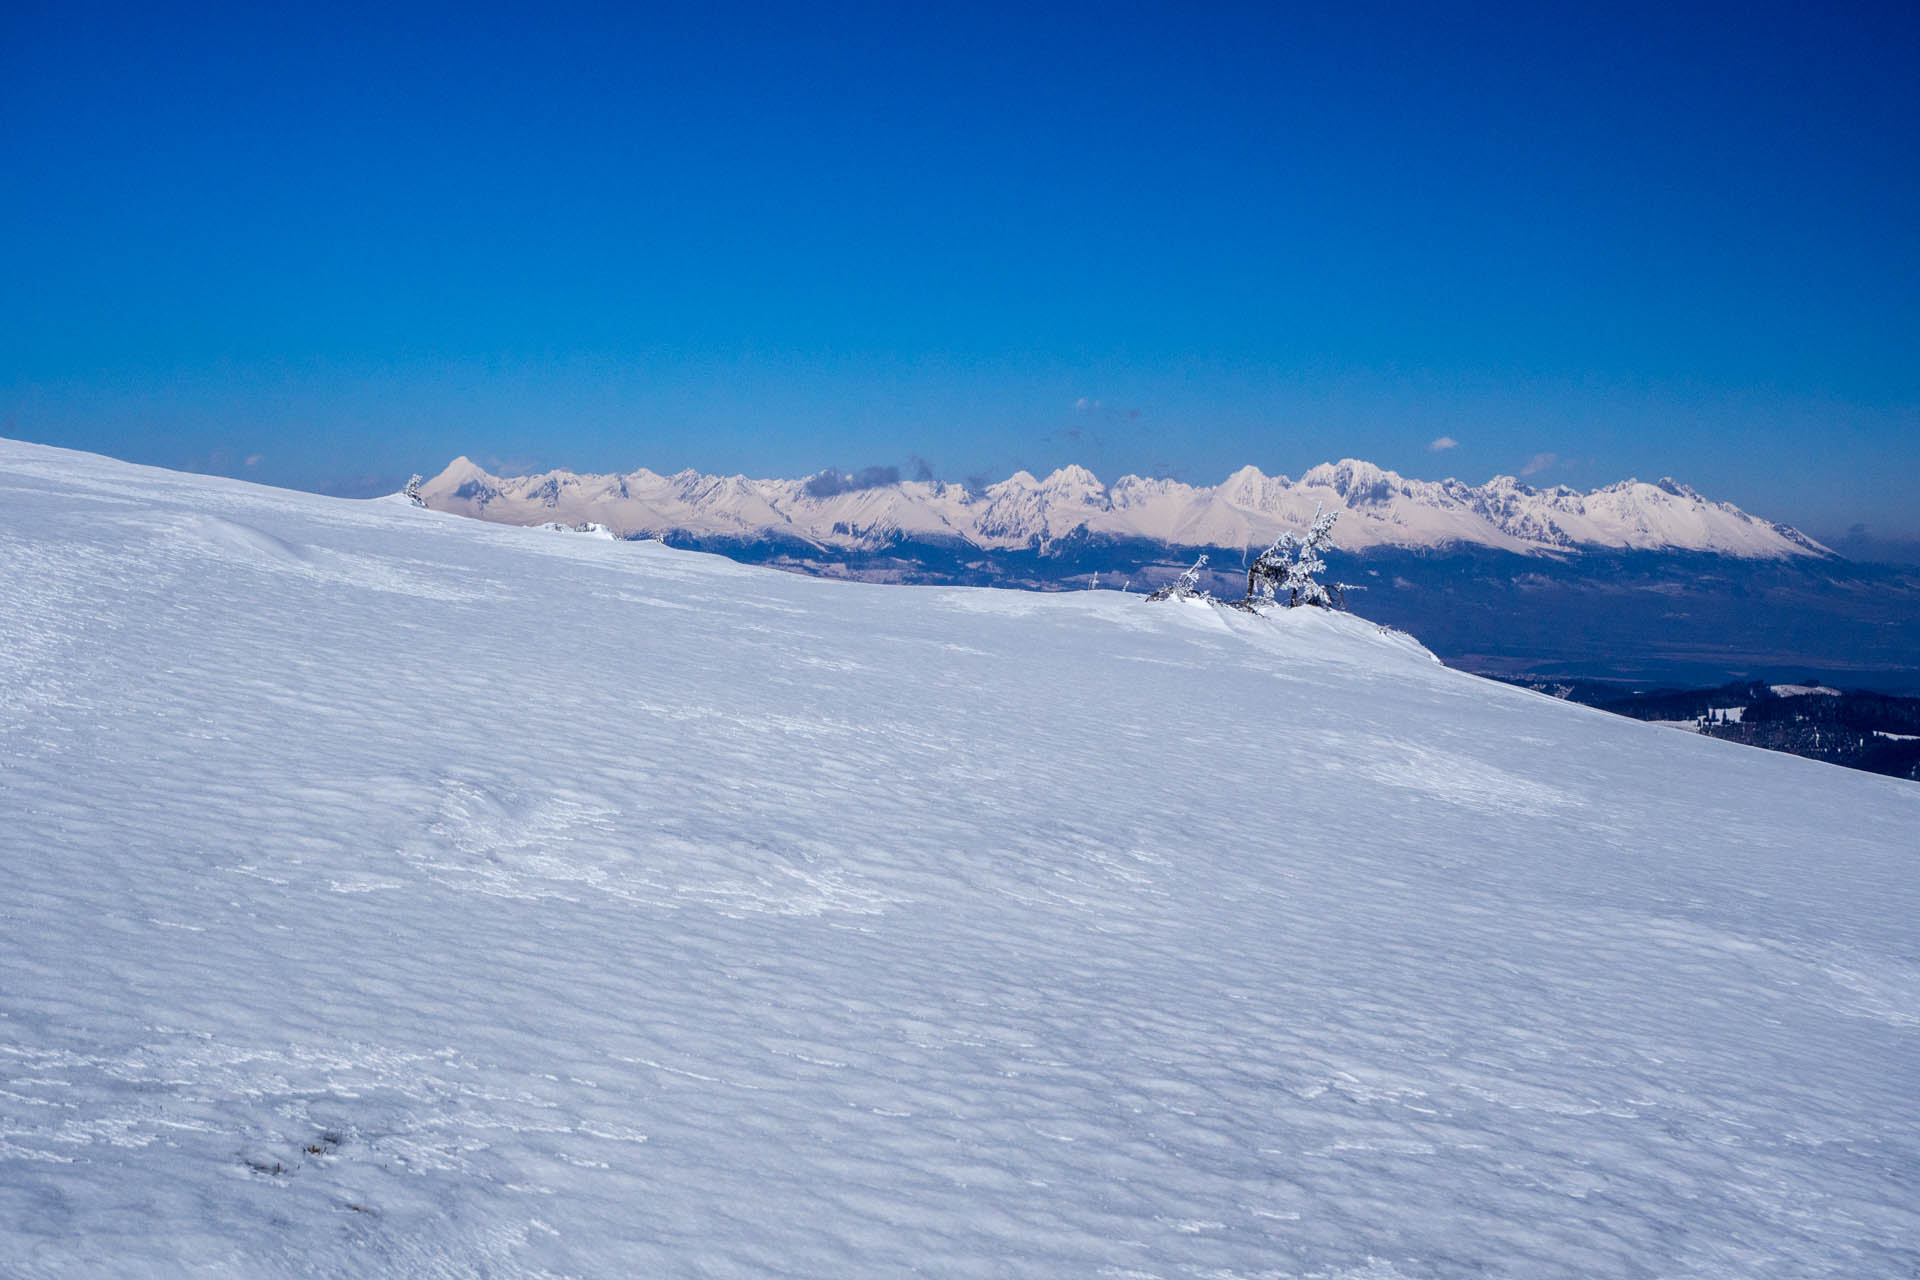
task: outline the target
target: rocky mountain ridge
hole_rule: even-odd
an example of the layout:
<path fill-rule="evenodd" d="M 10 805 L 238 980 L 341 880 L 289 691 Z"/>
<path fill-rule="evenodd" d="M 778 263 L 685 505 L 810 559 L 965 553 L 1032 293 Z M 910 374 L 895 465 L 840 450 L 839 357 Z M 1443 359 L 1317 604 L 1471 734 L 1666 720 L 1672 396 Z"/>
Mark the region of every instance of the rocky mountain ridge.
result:
<path fill-rule="evenodd" d="M 1357 459 L 1321 464 L 1294 479 L 1244 467 L 1215 487 L 1128 475 L 1107 486 L 1083 466 L 1067 466 L 1042 479 L 1023 471 L 982 489 L 938 481 L 909 481 L 825 472 L 805 479 L 754 479 L 694 472 L 582 475 L 564 471 L 517 477 L 494 476 L 463 456 L 421 487 L 422 500 L 434 508 L 510 524 L 604 522 L 620 536 L 740 540 L 792 540 L 819 547 L 869 550 L 909 541 L 953 542 L 987 549 L 1046 548 L 1074 535 L 1143 540 L 1178 547 L 1259 547 L 1287 528 L 1303 529 L 1319 506 L 1342 512 L 1335 542 L 1346 551 L 1476 546 L 1529 554 L 1576 553 L 1586 549 L 1703 551 L 1751 559 L 1823 557 L 1833 553 L 1795 528 L 1761 519 L 1667 478 L 1654 483 L 1630 480 L 1584 493 L 1568 487 L 1536 488 L 1504 475 L 1476 487 L 1455 479 L 1420 481 Z"/>

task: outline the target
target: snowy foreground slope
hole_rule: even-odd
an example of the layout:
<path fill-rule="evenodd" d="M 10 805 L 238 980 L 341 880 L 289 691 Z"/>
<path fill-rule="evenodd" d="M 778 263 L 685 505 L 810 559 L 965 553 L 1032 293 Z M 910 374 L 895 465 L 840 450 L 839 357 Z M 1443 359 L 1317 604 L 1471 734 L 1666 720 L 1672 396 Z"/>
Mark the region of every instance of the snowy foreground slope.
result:
<path fill-rule="evenodd" d="M 1460 674 L 1357 619 L 1300 611 L 1269 620 L 1119 596 L 875 587 L 779 575 L 663 548 L 169 474 L 34 446 L 0 443 L 0 1275 L 1264 1276 L 1912 1276 L 1920 1266 L 1920 787 L 1644 726 Z"/>

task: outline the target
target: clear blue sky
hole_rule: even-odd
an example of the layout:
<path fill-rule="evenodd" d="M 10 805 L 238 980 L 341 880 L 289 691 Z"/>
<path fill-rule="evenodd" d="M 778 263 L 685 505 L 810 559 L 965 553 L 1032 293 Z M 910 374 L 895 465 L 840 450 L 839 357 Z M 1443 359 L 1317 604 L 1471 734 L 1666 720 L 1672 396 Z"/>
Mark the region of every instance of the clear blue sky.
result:
<path fill-rule="evenodd" d="M 1880 537 L 1920 537 L 1920 22 L 1913 5 L 1845 6 L 1093 6 L 380 5 L 116 6 L 9 0 L 0 32 L 0 433 L 303 487 L 364 493 L 464 453 L 503 466 L 795 473 L 922 460 L 947 479 L 1081 461 L 1109 479 L 1132 469 L 1212 482 L 1246 461 L 1282 473 L 1348 454 L 1423 476 L 1512 473 L 1583 486 L 1664 474 L 1829 536 L 1858 521 Z"/>

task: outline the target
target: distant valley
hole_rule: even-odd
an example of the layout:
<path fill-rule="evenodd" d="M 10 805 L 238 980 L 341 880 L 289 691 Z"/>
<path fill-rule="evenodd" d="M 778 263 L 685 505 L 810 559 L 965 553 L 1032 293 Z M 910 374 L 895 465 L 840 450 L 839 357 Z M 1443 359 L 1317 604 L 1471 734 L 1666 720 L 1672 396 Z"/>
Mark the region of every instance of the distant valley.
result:
<path fill-rule="evenodd" d="M 1846 690 L 1822 684 L 1767 684 L 1756 681 L 1735 682 L 1715 688 L 1626 690 L 1615 684 L 1526 680 L 1518 682 L 1541 692 L 1634 719 L 1906 780 L 1920 780 L 1920 699 Z"/>

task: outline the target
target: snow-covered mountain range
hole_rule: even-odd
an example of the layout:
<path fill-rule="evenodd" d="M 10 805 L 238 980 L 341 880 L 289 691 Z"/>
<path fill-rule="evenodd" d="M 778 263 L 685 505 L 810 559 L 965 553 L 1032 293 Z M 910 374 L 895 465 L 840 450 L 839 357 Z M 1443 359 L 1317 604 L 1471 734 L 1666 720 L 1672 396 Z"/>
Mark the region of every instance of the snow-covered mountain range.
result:
<path fill-rule="evenodd" d="M 1656 483 L 1632 480 L 1584 493 L 1566 487 L 1536 488 L 1504 475 L 1476 487 L 1457 480 L 1419 481 L 1356 459 L 1318 465 L 1297 479 L 1266 475 L 1249 465 L 1212 487 L 1128 475 L 1108 487 L 1085 468 L 1070 465 L 1040 480 L 1024 471 L 981 490 L 944 482 L 824 474 L 806 479 L 755 479 L 684 472 L 666 477 L 644 469 L 622 475 L 580 475 L 564 471 L 517 477 L 494 476 L 463 456 L 423 486 L 422 496 L 434 508 L 512 524 L 600 522 L 622 536 L 745 540 L 782 539 L 822 547 L 870 549 L 905 541 L 965 543 L 980 548 L 1045 547 L 1077 534 L 1144 540 L 1171 547 L 1262 547 L 1285 528 L 1304 528 L 1318 506 L 1342 512 L 1334 541 L 1344 550 L 1477 546 L 1527 554 L 1601 549 L 1706 551 L 1754 560 L 1830 556 L 1828 549 L 1791 526 L 1765 521 L 1666 478 Z"/>
<path fill-rule="evenodd" d="M 1911 1277 L 1920 1233 L 1920 958 L 1914 951 L 1920 787 L 1618 718 L 1443 667 L 1413 638 L 1319 609 L 1263 615 L 1134 595 L 875 586 L 774 572 L 664 545 L 458 519 L 393 498 L 348 502 L 0 440 L 0 1274 L 11 1276 L 1284 1276 L 1350 1280 Z"/>

